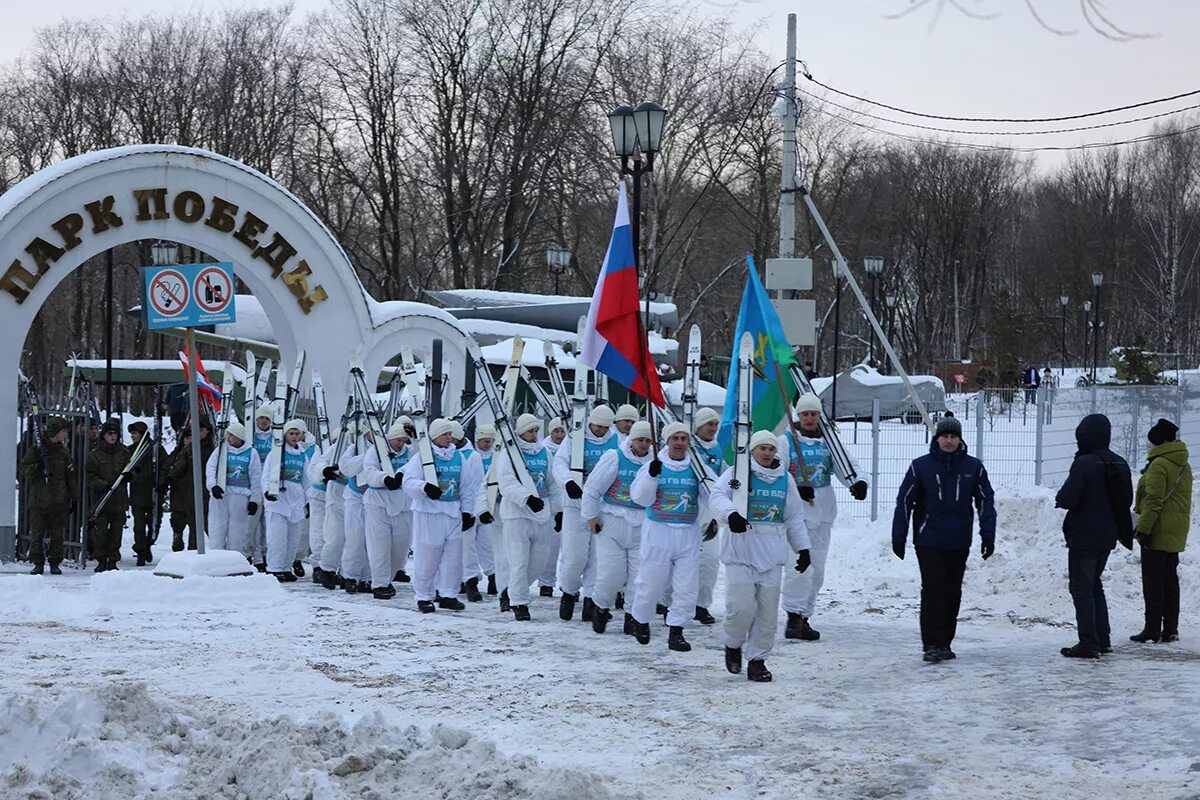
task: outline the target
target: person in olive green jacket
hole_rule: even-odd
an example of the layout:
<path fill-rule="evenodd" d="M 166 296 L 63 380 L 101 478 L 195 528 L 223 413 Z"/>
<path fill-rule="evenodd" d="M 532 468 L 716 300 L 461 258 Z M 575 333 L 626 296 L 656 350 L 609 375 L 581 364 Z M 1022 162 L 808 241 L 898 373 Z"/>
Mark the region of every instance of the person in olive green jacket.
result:
<path fill-rule="evenodd" d="M 31 444 L 21 461 L 21 473 L 27 484 L 29 509 L 30 543 L 28 556 L 33 565 L 31 574 L 38 575 L 43 574 L 45 561 L 49 561 L 51 574 L 61 575 L 60 564 L 63 558 L 64 533 L 71 505 L 71 488 L 74 477 L 74 465 L 69 451 L 64 443 L 69 433 L 68 423 L 58 418 L 48 418 L 43 429 L 44 444 L 47 464 L 44 471 L 42 458 L 37 448 Z"/>
<path fill-rule="evenodd" d="M 1136 642 L 1177 642 L 1180 605 L 1180 591 L 1177 571 L 1180 553 L 1185 549 L 1190 522 L 1193 477 L 1185 443 L 1176 439 L 1178 427 L 1166 419 L 1159 419 L 1147 435 L 1152 447 L 1148 454 L 1148 463 L 1138 483 L 1135 500 L 1135 510 L 1139 515 L 1136 526 L 1137 539 L 1141 545 L 1141 563 L 1145 613 L 1145 628 L 1129 638 Z"/>
<path fill-rule="evenodd" d="M 153 452 L 147 452 L 131 471 L 129 483 L 130 504 L 133 518 L 134 538 L 133 546 L 138 566 L 143 566 L 153 561 L 152 545 L 159 531 L 151 529 L 154 518 L 154 489 Z M 134 449 L 148 434 L 148 427 L 144 422 L 138 421 L 128 426 Z M 169 455 L 159 443 L 158 452 L 160 476 L 167 475 Z M 162 491 L 158 497 L 158 518 L 161 523 L 161 511 L 166 492 Z"/>
<path fill-rule="evenodd" d="M 120 424 L 115 419 L 103 423 L 99 442 L 89 453 L 87 461 L 88 486 L 94 514 L 98 505 L 114 485 L 128 463 L 130 454 L 120 441 L 121 435 Z M 120 548 L 129 502 L 127 484 L 123 482 L 112 493 L 103 507 L 97 514 L 94 529 L 94 556 L 97 560 L 96 573 L 116 569 L 120 558 Z"/>
<path fill-rule="evenodd" d="M 193 489 L 192 452 L 190 425 L 185 424 L 180 437 L 180 442 L 170 456 L 167 477 L 169 482 L 171 510 L 170 522 L 173 533 L 172 551 L 180 551 L 184 549 L 183 531 L 188 530 L 187 550 L 197 550 L 196 532 L 193 525 L 194 505 Z M 201 438 L 201 466 L 205 465 L 215 448 L 207 418 L 201 417 L 199 423 Z M 202 501 L 204 505 L 204 519 L 207 520 L 208 491 L 202 487 Z"/>

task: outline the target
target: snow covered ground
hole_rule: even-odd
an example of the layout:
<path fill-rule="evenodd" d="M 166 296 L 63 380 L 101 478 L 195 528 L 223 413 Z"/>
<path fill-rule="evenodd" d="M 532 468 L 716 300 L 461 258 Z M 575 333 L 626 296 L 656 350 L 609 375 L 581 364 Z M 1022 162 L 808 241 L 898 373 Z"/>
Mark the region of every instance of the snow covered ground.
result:
<path fill-rule="evenodd" d="M 408 584 L 391 603 L 324 590 L 306 581 L 284 587 L 268 577 L 165 579 L 131 567 L 97 576 L 70 570 L 61 578 L 27 576 L 10 564 L 0 576 L 0 646 L 6 657 L 0 676 L 0 797 L 41 798 L 526 798 L 924 798 L 933 797 L 1180 798 L 1200 795 L 1200 636 L 1200 570 L 1192 553 L 1184 554 L 1182 643 L 1135 646 L 1126 637 L 1141 627 L 1137 557 L 1118 548 L 1106 576 L 1117 652 L 1094 664 L 1063 659 L 1057 648 L 1075 642 L 1059 523 L 1050 492 L 1030 489 L 1001 501 L 998 552 L 986 563 L 971 555 L 954 662 L 926 666 L 919 658 L 917 564 L 891 556 L 887 523 L 848 522 L 836 528 L 827 589 L 814 623 L 824 634 L 818 643 L 781 642 L 769 662 L 776 681 L 762 686 L 724 672 L 717 630 L 693 628 L 691 654 L 668 653 L 665 628 L 655 626 L 651 645 L 643 648 L 617 630 L 596 637 L 584 623 L 557 620 L 557 600 L 535 599 L 532 624 L 518 624 L 487 601 L 460 613 L 417 614 Z"/>

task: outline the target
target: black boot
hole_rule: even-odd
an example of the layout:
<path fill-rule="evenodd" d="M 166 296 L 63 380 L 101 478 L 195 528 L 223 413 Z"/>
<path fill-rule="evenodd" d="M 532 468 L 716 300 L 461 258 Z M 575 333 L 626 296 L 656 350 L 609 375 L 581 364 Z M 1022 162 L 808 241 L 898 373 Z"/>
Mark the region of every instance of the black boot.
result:
<path fill-rule="evenodd" d="M 620 610 L 624 610 L 624 593 L 618 592 L 615 599 L 614 608 Z"/>
<path fill-rule="evenodd" d="M 458 591 L 459 594 L 465 594 L 467 590 L 466 589 L 466 581 L 460 582 L 460 587 Z"/>
<path fill-rule="evenodd" d="M 482 602 L 483 596 L 480 592 L 478 587 L 479 579 L 476 577 L 472 577 L 465 582 L 465 593 L 469 602 Z"/>
<path fill-rule="evenodd" d="M 143 555 L 139 555 L 136 562 L 136 566 L 141 567 L 146 566 L 147 561 Z"/>
<path fill-rule="evenodd" d="M 418 610 L 422 613 L 434 613 L 436 610 L 434 603 L 432 601 L 424 600 L 419 600 L 417 604 Z"/>
<path fill-rule="evenodd" d="M 553 597 L 553 586 L 541 586 L 539 590 L 539 595 L 542 597 Z"/>
<path fill-rule="evenodd" d="M 58 563 L 51 563 L 49 571 L 51 575 L 63 575 L 62 571 Z"/>
<path fill-rule="evenodd" d="M 501 612 L 509 612 L 511 608 L 509 596 L 506 588 L 499 594 L 499 606 Z"/>
<path fill-rule="evenodd" d="M 530 621 L 531 619 L 529 609 L 527 605 L 518 605 L 512 607 L 515 621 Z"/>
<path fill-rule="evenodd" d="M 393 579 L 396 582 L 403 583 L 407 583 L 411 580 L 404 570 L 398 570 L 395 575 Z"/>
<path fill-rule="evenodd" d="M 44 572 L 44 564 L 40 563 L 36 563 L 32 568 L 29 574 L 34 575 L 42 575 Z"/>
<path fill-rule="evenodd" d="M 670 626 L 669 631 L 668 646 L 670 650 L 680 652 L 688 652 L 692 649 L 690 643 L 687 642 L 683 634 L 683 628 L 680 626 Z"/>
<path fill-rule="evenodd" d="M 113 570 L 118 570 L 118 565 L 117 567 L 118 560 L 114 559 L 109 559 L 107 562 L 106 570 L 112 571 Z"/>
<path fill-rule="evenodd" d="M 358 592 L 358 581 L 351 579 L 343 578 L 343 585 L 342 587 L 346 593 L 355 594 Z"/>
<path fill-rule="evenodd" d="M 1176 632 L 1164 632 L 1161 638 L 1161 642 L 1166 643 L 1179 642 L 1179 634 Z M 51 573 L 54 574 L 61 574 L 59 573 L 55 573 L 55 570 L 52 566 Z"/>
<path fill-rule="evenodd" d="M 254 565 L 256 570 L 260 573 L 266 573 L 267 569 L 265 561 Z"/>
<path fill-rule="evenodd" d="M 443 597 L 438 599 L 438 605 L 440 608 L 457 611 L 461 611 L 465 609 L 466 606 L 459 600 L 455 597 Z"/>
<path fill-rule="evenodd" d="M 796 613 L 788 612 L 788 619 L 787 626 L 785 630 L 785 638 L 790 639 L 798 639 L 808 641 L 814 641 L 819 640 L 821 634 L 809 625 L 808 618 Z"/>
<path fill-rule="evenodd" d="M 728 672 L 732 674 L 737 674 L 741 672 L 742 666 L 742 652 L 740 648 L 724 647 L 725 657 L 725 666 Z"/>
<path fill-rule="evenodd" d="M 572 619 L 575 605 L 578 599 L 578 594 L 570 594 L 563 592 L 560 598 L 559 616 L 561 620 L 568 621 Z"/>
<path fill-rule="evenodd" d="M 372 587 L 369 581 L 363 580 L 357 581 L 357 591 L 360 593 L 371 593 Z"/>
<path fill-rule="evenodd" d="M 94 569 L 94 573 L 101 573 L 107 570 L 107 563 L 104 559 L 99 559 Z"/>
<path fill-rule="evenodd" d="M 487 575 L 487 586 L 486 593 L 493 596 L 497 595 L 497 587 L 494 573 Z"/>
<path fill-rule="evenodd" d="M 338 584 L 338 577 L 336 572 L 332 571 L 326 571 L 322 570 L 321 577 L 321 585 L 328 590 L 334 590 Z"/>
<path fill-rule="evenodd" d="M 924 648 L 923 659 L 925 662 L 932 663 L 939 663 L 942 659 L 942 648 L 934 646 L 928 646 Z"/>
<path fill-rule="evenodd" d="M 372 589 L 372 594 L 375 599 L 382 600 L 389 600 L 395 597 L 396 591 L 394 587 L 390 583 L 382 587 L 376 587 Z"/>
<path fill-rule="evenodd" d="M 306 573 L 304 566 L 302 561 L 298 560 L 293 562 L 292 570 L 294 575 L 298 578 L 304 577 Z"/>
<path fill-rule="evenodd" d="M 767 669 L 764 661 L 760 659 L 748 661 L 747 670 L 747 676 L 748 680 L 756 682 L 771 682 L 772 678 L 772 674 Z"/>
<path fill-rule="evenodd" d="M 1137 643 L 1145 643 L 1149 642 L 1156 643 L 1160 642 L 1163 638 L 1160 631 L 1157 626 L 1152 626 L 1148 621 L 1142 631 L 1129 637 L 1130 640 Z"/>
<path fill-rule="evenodd" d="M 581 613 L 581 620 L 585 622 L 592 622 L 594 611 L 596 607 L 594 601 L 589 597 L 584 597 Z"/>
<path fill-rule="evenodd" d="M 1081 644 L 1077 644 L 1071 647 L 1062 648 L 1060 651 L 1064 657 L 1086 659 L 1099 659 L 1101 655 L 1099 651 Z"/>
<path fill-rule="evenodd" d="M 716 623 L 716 619 L 710 614 L 707 608 L 697 606 L 695 612 L 694 619 L 704 625 L 711 625 Z"/>
<path fill-rule="evenodd" d="M 289 572 L 276 572 L 270 574 L 277 579 L 278 583 L 285 583 L 292 582 L 296 580 L 295 576 Z"/>
<path fill-rule="evenodd" d="M 623 633 L 626 635 L 637 636 L 637 623 L 631 613 L 625 613 L 624 616 Z"/>
<path fill-rule="evenodd" d="M 606 609 L 596 607 L 593 611 L 591 622 L 593 631 L 598 634 L 603 634 L 606 629 L 607 623 L 612 617 L 611 613 Z"/>
<path fill-rule="evenodd" d="M 644 645 L 648 645 L 650 641 L 650 630 L 649 623 L 640 623 L 635 621 L 635 626 L 634 635 L 638 643 Z"/>
<path fill-rule="evenodd" d="M 184 550 L 184 545 L 182 537 L 175 537 L 172 542 L 172 552 L 179 552 Z"/>
<path fill-rule="evenodd" d="M 667 606 L 660 603 L 656 605 L 656 615 L 661 616 L 665 619 L 667 615 L 669 610 Z"/>
<path fill-rule="evenodd" d="M 324 572 L 319 566 L 314 566 L 312 572 L 311 577 L 314 584 L 320 584 L 323 582 L 322 579 Z"/>

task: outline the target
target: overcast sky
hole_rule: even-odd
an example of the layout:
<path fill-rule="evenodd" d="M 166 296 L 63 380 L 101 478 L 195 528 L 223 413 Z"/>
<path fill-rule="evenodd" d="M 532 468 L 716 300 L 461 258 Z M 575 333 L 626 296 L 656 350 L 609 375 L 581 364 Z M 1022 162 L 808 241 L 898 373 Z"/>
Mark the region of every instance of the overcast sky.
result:
<path fill-rule="evenodd" d="M 799 53 L 815 78 L 849 92 L 918 111 L 954 116 L 1041 117 L 1080 113 L 1193 90 L 1200 74 L 1200 3 L 1193 0 L 1108 0 L 1102 8 L 1111 20 L 1132 33 L 1153 34 L 1152 38 L 1116 43 L 1089 29 L 1077 0 L 1028 0 L 1051 27 L 1079 30 L 1074 36 L 1058 36 L 1039 26 L 1023 0 L 957 0 L 958 6 L 983 13 L 1000 12 L 993 20 L 970 19 L 946 0 L 692 0 L 705 13 L 732 15 L 754 32 L 756 45 L 782 60 L 787 12 L 799 14 Z M 95 0 L 45 0 L 41 2 L 7 2 L 0 31 L 0 60 L 10 60 L 32 44 L 35 29 L 67 18 L 94 16 Z M 1114 129 L 1048 137 L 1022 137 L 1020 144 L 1061 145 L 1134 136 L 1149 131 L 1149 122 Z M 164 8 L 163 0 L 111 0 L 104 6 L 110 14 L 139 15 Z M 229 5 L 228 0 L 196 0 L 175 8 L 218 9 Z M 325 8 L 327 0 L 293 0 L 300 15 Z M 1131 117 L 1191 104 L 1181 101 L 1125 115 Z M 913 6 L 921 6 L 900 19 L 886 18 Z"/>

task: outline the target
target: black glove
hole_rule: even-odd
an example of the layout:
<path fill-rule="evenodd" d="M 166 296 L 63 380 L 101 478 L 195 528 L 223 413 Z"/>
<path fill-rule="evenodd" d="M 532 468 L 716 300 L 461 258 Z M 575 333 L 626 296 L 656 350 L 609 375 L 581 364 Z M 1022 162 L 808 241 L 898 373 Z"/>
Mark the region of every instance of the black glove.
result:
<path fill-rule="evenodd" d="M 715 519 L 710 521 L 706 528 L 702 538 L 703 541 L 709 541 L 715 538 L 718 534 L 719 526 Z"/>
<path fill-rule="evenodd" d="M 424 487 L 424 492 L 429 499 L 434 500 L 438 500 L 443 494 L 442 489 L 437 485 L 429 483 L 426 483 Z"/>
<path fill-rule="evenodd" d="M 1118 540 L 1122 546 L 1123 546 L 1128 550 L 1133 550 L 1134 539 L 1132 535 L 1128 536 L 1123 536 L 1119 535 Z"/>
<path fill-rule="evenodd" d="M 1151 535 L 1139 532 L 1136 535 L 1136 540 L 1140 545 L 1148 547 L 1150 543 L 1151 539 Z"/>
<path fill-rule="evenodd" d="M 543 509 L 545 505 L 544 501 L 539 497 L 535 495 L 529 495 L 526 500 L 525 503 L 532 512 L 537 513 Z"/>
<path fill-rule="evenodd" d="M 745 533 L 748 528 L 748 520 L 736 511 L 730 514 L 727 524 L 732 533 Z"/>
<path fill-rule="evenodd" d="M 810 552 L 807 548 L 803 550 L 799 551 L 797 561 L 795 567 L 796 571 L 803 573 L 808 569 L 811 564 L 811 557 Z"/>
<path fill-rule="evenodd" d="M 981 554 L 983 559 L 986 560 L 994 553 L 994 541 L 983 540 L 981 544 Z"/>
<path fill-rule="evenodd" d="M 859 480 L 851 486 L 849 490 L 854 499 L 861 501 L 865 500 L 867 496 L 868 487 L 865 481 Z"/>
<path fill-rule="evenodd" d="M 650 463 L 648 472 L 650 476 L 656 478 L 660 475 L 662 468 L 662 462 L 658 459 L 653 459 Z"/>
<path fill-rule="evenodd" d="M 327 482 L 336 480 L 338 475 L 338 467 L 335 465 L 325 467 L 322 471 L 323 480 Z"/>
<path fill-rule="evenodd" d="M 305 519 L 309 519 L 310 515 L 310 507 L 308 503 L 306 503 L 305 506 Z"/>
<path fill-rule="evenodd" d="M 815 497 L 815 489 L 810 485 L 804 485 L 798 486 L 798 492 L 802 501 L 807 502 L 812 502 Z"/>
<path fill-rule="evenodd" d="M 582 490 L 576 482 L 572 480 L 568 480 L 565 485 L 565 491 L 568 497 L 573 500 L 578 500 L 582 498 L 583 494 Z"/>
<path fill-rule="evenodd" d="M 383 480 L 384 486 L 388 489 L 393 491 L 399 489 L 402 483 L 402 476 L 399 474 L 391 476 L 385 476 Z"/>
<path fill-rule="evenodd" d="M 215 485 L 210 489 L 210 493 L 213 498 L 219 500 L 223 499 L 224 491 L 221 486 Z"/>
<path fill-rule="evenodd" d="M 475 524 L 476 518 L 471 514 L 463 511 L 461 515 L 462 523 L 462 531 L 469 531 Z"/>
<path fill-rule="evenodd" d="M 269 493 L 264 493 L 264 497 L 267 501 L 272 502 L 276 502 L 278 499 L 277 495 L 272 494 L 268 492 Z"/>
<path fill-rule="evenodd" d="M 905 556 L 905 540 L 901 539 L 893 539 L 892 546 L 892 551 L 899 559 L 904 560 Z"/>
<path fill-rule="evenodd" d="M 257 514 L 259 507 L 257 503 L 251 501 L 247 503 L 247 513 L 249 516 L 253 516 Z"/>
<path fill-rule="evenodd" d="M 494 520 L 493 514 L 489 511 L 484 511 L 478 518 L 479 523 L 483 525 L 488 525 L 493 524 Z"/>
<path fill-rule="evenodd" d="M 559 533 L 561 532 L 562 528 L 563 513 L 561 511 L 554 513 L 554 532 Z"/>

